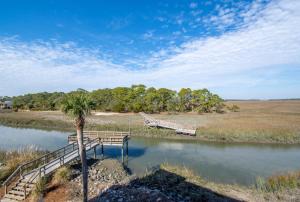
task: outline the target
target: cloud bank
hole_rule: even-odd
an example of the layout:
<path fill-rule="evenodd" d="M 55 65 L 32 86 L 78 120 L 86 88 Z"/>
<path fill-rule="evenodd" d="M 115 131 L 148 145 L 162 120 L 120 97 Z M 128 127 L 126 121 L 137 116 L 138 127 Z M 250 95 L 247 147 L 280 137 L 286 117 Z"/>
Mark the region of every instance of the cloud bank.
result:
<path fill-rule="evenodd" d="M 259 9 L 260 1 L 254 2 L 250 10 L 242 14 L 243 21 L 235 31 L 225 32 L 219 36 L 194 39 L 177 47 L 172 46 L 165 50 L 161 50 L 145 60 L 135 59 L 134 63 L 141 67 L 134 70 L 126 64 L 117 64 L 101 55 L 101 50 L 82 48 L 72 42 L 62 43 L 55 41 L 43 41 L 23 42 L 16 38 L 0 38 L 0 95 L 14 95 L 32 92 L 47 91 L 69 91 L 81 87 L 89 90 L 106 87 L 125 86 L 141 83 L 151 86 L 177 89 L 183 87 L 200 88 L 207 87 L 227 98 L 277 98 L 300 97 L 300 0 L 282 0 L 269 3 L 263 9 Z M 215 23 L 223 24 L 226 18 L 221 15 L 222 20 L 213 19 Z"/>

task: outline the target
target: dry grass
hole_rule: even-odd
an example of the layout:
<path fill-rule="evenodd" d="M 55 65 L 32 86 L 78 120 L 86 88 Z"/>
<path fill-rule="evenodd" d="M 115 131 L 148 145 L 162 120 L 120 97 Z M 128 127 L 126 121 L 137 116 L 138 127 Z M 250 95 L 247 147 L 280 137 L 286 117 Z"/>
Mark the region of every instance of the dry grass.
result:
<path fill-rule="evenodd" d="M 71 178 L 71 171 L 69 167 L 64 166 L 60 168 L 54 173 L 53 180 L 53 182 L 58 185 L 61 185 L 67 183 Z"/>
<path fill-rule="evenodd" d="M 208 114 L 186 113 L 172 114 L 164 113 L 151 115 L 157 119 L 166 120 L 188 126 L 194 128 L 198 128 L 197 133 L 197 138 L 203 140 L 216 141 L 239 142 L 281 143 L 300 143 L 300 100 L 292 101 L 238 101 L 226 102 L 226 104 L 231 106 L 234 104 L 240 107 L 240 112 L 227 112 L 223 114 L 215 114 L 217 113 Z M 143 127 L 143 120 L 139 114 L 129 113 L 119 113 L 121 114 L 101 115 L 92 115 L 87 118 L 87 128 L 98 130 L 128 130 L 130 126 L 134 135 L 145 136 L 152 136 L 172 138 L 178 138 L 174 132 L 165 130 L 145 130 Z M 54 112 L 29 112 L 7 113 L 0 113 L 0 123 L 17 126 L 42 127 L 40 128 L 49 127 L 52 129 L 73 129 L 72 120 L 60 112 L 56 111 Z"/>
<path fill-rule="evenodd" d="M 29 161 L 38 157 L 45 153 L 45 152 L 40 151 L 33 147 L 29 147 L 23 149 L 11 151 L 0 151 L 0 163 L 4 165 L 3 167 L 0 167 L 0 182 L 4 181 L 19 165 L 25 162 Z"/>
<path fill-rule="evenodd" d="M 222 138 L 229 140 L 238 138 L 242 141 L 249 142 L 269 142 L 292 143 L 300 143 L 300 101 L 256 101 L 250 102 L 230 102 L 238 105 L 241 109 L 240 112 L 228 113 L 221 115 L 212 115 L 209 123 L 201 128 L 200 129 L 204 135 L 209 136 L 210 135 L 217 139 Z"/>
<path fill-rule="evenodd" d="M 297 172 L 292 172 L 284 174 L 270 176 L 265 180 L 261 178 L 258 178 L 256 184 L 257 189 L 261 191 L 268 192 L 274 192 L 283 191 L 287 189 L 295 189 L 300 187 L 300 173 L 299 171 Z"/>

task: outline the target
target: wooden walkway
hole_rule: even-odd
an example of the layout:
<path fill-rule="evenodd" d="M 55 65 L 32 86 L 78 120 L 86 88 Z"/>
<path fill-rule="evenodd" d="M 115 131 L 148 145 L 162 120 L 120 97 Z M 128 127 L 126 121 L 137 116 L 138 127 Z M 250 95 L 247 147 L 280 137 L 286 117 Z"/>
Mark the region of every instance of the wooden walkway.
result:
<path fill-rule="evenodd" d="M 69 144 L 59 149 L 29 162 L 23 164 L 18 167 L 6 180 L 3 184 L 5 191 L 5 195 L 1 202 L 14 201 L 20 201 L 24 200 L 33 189 L 35 184 L 39 178 L 48 175 L 52 173 L 57 169 L 62 166 L 68 164 L 74 160 L 79 158 L 79 151 L 77 142 L 76 135 L 69 135 L 68 140 Z M 86 148 L 86 151 L 94 150 L 94 155 L 96 158 L 96 147 L 100 144 L 102 154 L 103 156 L 103 146 L 107 145 L 122 146 L 122 162 L 124 162 L 124 147 L 126 144 L 126 154 L 128 157 L 128 142 L 130 133 L 126 132 L 102 131 L 84 131 L 84 144 Z"/>
<path fill-rule="evenodd" d="M 176 133 L 183 134 L 192 135 L 196 135 L 196 130 L 194 129 L 185 127 L 179 124 L 174 123 L 162 120 L 160 120 L 153 118 L 149 115 L 142 112 L 140 112 L 140 115 L 143 117 L 145 125 L 149 126 L 150 127 L 157 127 L 161 128 L 172 129 L 176 131 Z"/>

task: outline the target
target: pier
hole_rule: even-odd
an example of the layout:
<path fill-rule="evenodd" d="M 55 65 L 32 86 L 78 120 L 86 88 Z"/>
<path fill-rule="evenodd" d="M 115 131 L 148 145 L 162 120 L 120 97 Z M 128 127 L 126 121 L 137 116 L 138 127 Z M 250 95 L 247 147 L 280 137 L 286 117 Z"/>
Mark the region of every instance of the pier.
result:
<path fill-rule="evenodd" d="M 73 161 L 79 158 L 79 150 L 76 135 L 69 135 L 68 138 L 68 145 L 54 151 L 46 154 L 38 158 L 20 165 L 6 180 L 2 185 L 5 191 L 5 195 L 1 202 L 12 201 L 21 201 L 25 199 L 30 194 L 39 178 L 46 176 L 52 173 L 57 169 L 64 165 L 70 164 Z M 128 158 L 128 143 L 130 136 L 130 132 L 102 131 L 84 131 L 84 145 L 87 151 L 94 151 L 94 158 L 96 158 L 96 150 L 97 146 L 101 146 L 101 150 L 102 158 L 104 155 L 104 146 L 120 146 L 122 155 L 122 163 L 124 163 L 124 149 L 126 149 L 126 155 Z"/>
<path fill-rule="evenodd" d="M 194 135 L 192 136 L 196 135 L 196 130 L 191 128 L 189 128 L 179 124 L 166 121 L 162 120 L 159 120 L 154 118 L 149 115 L 142 112 L 140 112 L 140 114 L 143 118 L 144 119 L 144 123 L 146 126 L 153 127 L 171 129 L 177 131 L 175 132 L 179 134 Z"/>

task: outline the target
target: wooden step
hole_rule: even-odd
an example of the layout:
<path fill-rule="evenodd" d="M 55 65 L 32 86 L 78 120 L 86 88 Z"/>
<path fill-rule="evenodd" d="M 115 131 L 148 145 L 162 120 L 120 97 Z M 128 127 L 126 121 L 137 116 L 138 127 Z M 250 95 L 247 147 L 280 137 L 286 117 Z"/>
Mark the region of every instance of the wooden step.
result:
<path fill-rule="evenodd" d="M 16 185 L 19 186 L 23 187 L 26 185 L 24 184 L 28 185 L 26 186 L 32 188 L 34 187 L 34 184 L 32 183 L 28 183 L 26 184 L 25 182 L 20 182 Z"/>
<path fill-rule="evenodd" d="M 4 198 L 10 199 L 18 201 L 20 201 L 24 200 L 24 197 L 22 196 L 18 196 L 13 194 L 9 194 L 9 193 L 5 195 Z"/>
<path fill-rule="evenodd" d="M 0 200 L 0 202 L 17 202 L 19 201 L 7 198 L 4 198 Z"/>
<path fill-rule="evenodd" d="M 16 195 L 20 196 L 24 196 L 24 194 L 25 196 L 24 191 L 11 190 L 7 193 Z"/>
<path fill-rule="evenodd" d="M 12 188 L 12 190 L 19 191 L 20 191 L 24 192 L 24 187 L 20 186 L 15 186 L 17 187 Z M 28 188 L 27 186 L 26 191 L 28 192 L 32 190 L 32 188 Z"/>

